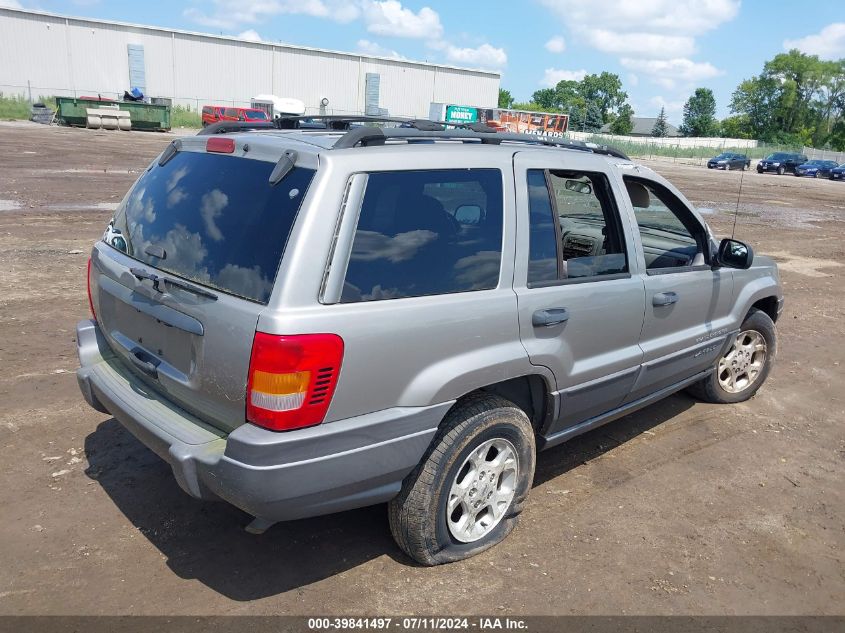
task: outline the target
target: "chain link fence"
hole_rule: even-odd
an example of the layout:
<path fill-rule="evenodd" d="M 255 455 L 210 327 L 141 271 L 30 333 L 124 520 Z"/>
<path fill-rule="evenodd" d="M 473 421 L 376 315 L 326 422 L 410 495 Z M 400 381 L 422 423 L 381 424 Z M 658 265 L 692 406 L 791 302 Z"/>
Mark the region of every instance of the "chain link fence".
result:
<path fill-rule="evenodd" d="M 821 156 L 813 156 L 810 152 L 822 153 L 822 151 L 797 146 L 768 144 L 749 139 L 734 139 L 667 137 L 658 138 L 621 136 L 570 132 L 569 136 L 578 140 L 612 146 L 635 158 L 666 161 L 694 165 L 703 165 L 711 158 L 723 152 L 731 152 L 745 155 L 754 162 L 776 152 L 803 153 L 812 158 Z"/>

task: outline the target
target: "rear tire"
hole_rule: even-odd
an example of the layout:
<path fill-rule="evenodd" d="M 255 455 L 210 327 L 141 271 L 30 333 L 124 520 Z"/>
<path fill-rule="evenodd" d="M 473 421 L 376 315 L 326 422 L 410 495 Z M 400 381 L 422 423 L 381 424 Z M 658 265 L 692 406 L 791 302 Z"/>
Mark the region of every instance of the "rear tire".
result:
<path fill-rule="evenodd" d="M 405 553 L 422 565 L 430 566 L 467 559 L 501 542 L 515 527 L 532 484 L 536 459 L 534 431 L 525 413 L 510 401 L 487 393 L 467 398 L 451 410 L 419 465 L 405 478 L 400 494 L 389 503 L 390 528 L 396 542 Z"/>
<path fill-rule="evenodd" d="M 690 394 L 702 401 L 719 404 L 731 404 L 746 401 L 755 395 L 767 378 L 773 365 L 777 350 L 777 337 L 774 323 L 766 313 L 757 309 L 752 309 L 742 323 L 739 333 L 726 353 L 717 360 L 710 376 L 692 385 L 687 389 Z"/>

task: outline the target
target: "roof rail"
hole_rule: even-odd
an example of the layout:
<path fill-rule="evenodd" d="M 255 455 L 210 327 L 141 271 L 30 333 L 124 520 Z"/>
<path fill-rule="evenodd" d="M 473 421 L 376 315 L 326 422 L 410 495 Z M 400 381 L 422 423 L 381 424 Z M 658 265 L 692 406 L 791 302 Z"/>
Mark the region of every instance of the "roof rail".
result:
<path fill-rule="evenodd" d="M 498 145 L 504 142 L 548 146 L 607 155 L 626 160 L 631 160 L 626 154 L 613 147 L 539 134 L 499 132 L 483 123 L 458 123 L 394 117 L 347 115 L 316 115 L 312 116 L 283 116 L 264 122 L 222 121 L 203 128 L 197 135 L 206 135 L 275 129 L 308 131 L 346 131 L 333 145 L 333 149 L 344 149 L 359 146 L 382 145 L 389 140 L 412 142 L 419 141 L 450 140 Z M 395 123 L 400 126 L 387 128 L 364 125 L 352 127 L 356 124 Z M 314 128 L 307 125 L 313 122 L 323 122 L 325 127 Z"/>
<path fill-rule="evenodd" d="M 556 147 L 607 155 L 626 160 L 630 160 L 628 156 L 619 150 L 605 145 L 600 145 L 562 138 L 550 137 L 537 134 L 511 133 L 496 132 L 492 127 L 482 131 L 476 127 L 457 125 L 455 129 L 423 130 L 411 128 L 390 128 L 386 129 L 366 127 L 351 129 L 334 143 L 333 149 L 341 149 L 371 145 L 382 145 L 389 140 L 453 140 L 465 142 L 478 142 L 485 144 L 518 143 Z"/>

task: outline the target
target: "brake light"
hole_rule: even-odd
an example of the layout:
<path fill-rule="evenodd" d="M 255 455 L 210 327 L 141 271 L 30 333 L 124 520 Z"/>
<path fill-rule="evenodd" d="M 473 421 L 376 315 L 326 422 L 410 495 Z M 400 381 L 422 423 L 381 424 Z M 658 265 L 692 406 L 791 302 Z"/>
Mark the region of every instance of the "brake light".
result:
<path fill-rule="evenodd" d="M 208 139 L 206 147 L 206 152 L 225 153 L 233 153 L 235 149 L 235 144 L 234 139 L 217 137 L 212 136 Z"/>
<path fill-rule="evenodd" d="M 246 418 L 250 422 L 272 430 L 281 431 L 316 425 L 324 420 L 335 388 L 344 350 L 343 340 L 335 334 L 317 334 L 280 336 L 257 332 L 253 343 L 247 388 Z"/>
<path fill-rule="evenodd" d="M 87 265 L 87 293 L 90 311 L 93 318 L 96 322 L 97 319 L 93 304 L 91 288 L 91 258 L 89 257 Z"/>

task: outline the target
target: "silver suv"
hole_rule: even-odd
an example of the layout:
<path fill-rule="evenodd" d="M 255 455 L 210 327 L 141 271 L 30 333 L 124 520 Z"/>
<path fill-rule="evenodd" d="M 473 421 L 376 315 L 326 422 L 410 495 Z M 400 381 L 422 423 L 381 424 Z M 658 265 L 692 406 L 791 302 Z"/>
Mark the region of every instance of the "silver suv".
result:
<path fill-rule="evenodd" d="M 225 500 L 255 517 L 247 529 L 260 533 L 275 522 L 389 502 L 390 527 L 400 548 L 424 565 L 464 559 L 499 542 L 514 528 L 532 485 L 536 453 L 687 387 L 708 402 L 733 403 L 750 399 L 769 375 L 776 350 L 775 326 L 783 301 L 776 264 L 735 240 L 717 242 L 694 208 L 668 181 L 609 147 L 413 122 L 396 128 L 357 127 L 332 119 L 325 129 L 235 130 L 212 126 L 199 135 L 172 142 L 131 188 L 90 257 L 88 280 L 92 317 L 78 324 L 79 386 L 89 405 L 113 416 L 170 465 L 181 488 L 196 498 Z"/>

